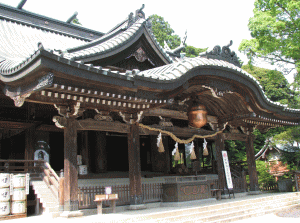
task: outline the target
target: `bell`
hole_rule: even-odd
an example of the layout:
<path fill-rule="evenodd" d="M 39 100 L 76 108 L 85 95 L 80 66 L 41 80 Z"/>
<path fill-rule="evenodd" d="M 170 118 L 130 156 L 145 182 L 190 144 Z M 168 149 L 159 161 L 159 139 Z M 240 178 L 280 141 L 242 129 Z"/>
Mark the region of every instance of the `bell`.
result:
<path fill-rule="evenodd" d="M 207 122 L 207 112 L 205 106 L 200 104 L 195 101 L 189 106 L 188 111 L 189 112 L 187 112 L 189 124 L 190 126 L 196 128 L 200 128 L 204 126 Z"/>

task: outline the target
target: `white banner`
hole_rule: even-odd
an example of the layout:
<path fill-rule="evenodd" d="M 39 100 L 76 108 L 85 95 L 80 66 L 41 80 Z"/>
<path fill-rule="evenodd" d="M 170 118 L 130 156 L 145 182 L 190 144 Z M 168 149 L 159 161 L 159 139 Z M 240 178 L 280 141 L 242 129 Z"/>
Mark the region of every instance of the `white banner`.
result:
<path fill-rule="evenodd" d="M 229 162 L 228 158 L 227 151 L 222 151 L 222 154 L 224 166 L 225 173 L 228 189 L 233 189 L 233 185 L 232 180 L 230 169 Z"/>

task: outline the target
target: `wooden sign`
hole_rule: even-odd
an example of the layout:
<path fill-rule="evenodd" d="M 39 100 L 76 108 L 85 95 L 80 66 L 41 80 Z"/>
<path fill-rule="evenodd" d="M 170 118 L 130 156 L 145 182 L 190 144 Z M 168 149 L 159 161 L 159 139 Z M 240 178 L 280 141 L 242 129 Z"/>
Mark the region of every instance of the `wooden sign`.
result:
<path fill-rule="evenodd" d="M 107 195 L 103 194 L 99 195 L 96 195 L 95 197 L 95 201 L 106 200 Z"/>
<path fill-rule="evenodd" d="M 118 194 L 111 194 L 107 196 L 110 198 L 108 199 L 118 199 Z"/>

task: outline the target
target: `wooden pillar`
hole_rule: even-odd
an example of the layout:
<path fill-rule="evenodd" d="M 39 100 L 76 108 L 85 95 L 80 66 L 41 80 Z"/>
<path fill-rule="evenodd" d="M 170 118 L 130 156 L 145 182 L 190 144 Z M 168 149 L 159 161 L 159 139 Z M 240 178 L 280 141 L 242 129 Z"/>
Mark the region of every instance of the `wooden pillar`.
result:
<path fill-rule="evenodd" d="M 83 130 L 81 139 L 81 143 L 82 151 L 81 149 L 82 161 L 83 165 L 87 165 L 88 171 L 90 174 L 91 170 L 90 153 L 88 133 L 88 131 L 84 131 Z"/>
<path fill-rule="evenodd" d="M 254 136 L 249 133 L 246 143 L 246 151 L 248 168 L 250 183 L 250 192 L 259 191 L 258 178 L 256 166 L 255 160 L 254 145 L 253 147 Z"/>
<path fill-rule="evenodd" d="M 35 134 L 35 128 L 33 127 L 30 128 L 25 130 L 25 154 L 24 156 L 25 160 L 34 160 L 34 152 Z M 34 164 L 30 164 L 26 163 L 26 171 L 28 171 L 29 164 L 30 165 L 34 166 L 32 165 Z"/>
<path fill-rule="evenodd" d="M 96 173 L 104 172 L 107 171 L 107 164 L 106 145 L 106 132 L 97 131 L 96 134 L 96 142 L 95 157 L 95 169 Z"/>
<path fill-rule="evenodd" d="M 141 174 L 140 153 L 140 144 L 139 133 L 139 129 L 138 125 L 134 124 L 133 123 L 130 127 L 130 131 L 128 134 L 128 148 L 129 170 L 129 179 L 130 201 L 130 205 L 132 206 L 139 205 L 143 205 L 143 196 L 142 191 Z"/>
<path fill-rule="evenodd" d="M 224 151 L 224 135 L 221 133 L 216 136 L 216 155 L 217 167 L 218 173 L 219 185 L 219 189 L 224 189 L 225 187 L 226 180 L 225 177 L 225 172 L 223 164 L 222 151 L 223 149 Z"/>
<path fill-rule="evenodd" d="M 64 131 L 64 211 L 78 211 L 78 182 L 77 159 L 77 121 L 72 118 L 66 118 L 66 125 Z"/>

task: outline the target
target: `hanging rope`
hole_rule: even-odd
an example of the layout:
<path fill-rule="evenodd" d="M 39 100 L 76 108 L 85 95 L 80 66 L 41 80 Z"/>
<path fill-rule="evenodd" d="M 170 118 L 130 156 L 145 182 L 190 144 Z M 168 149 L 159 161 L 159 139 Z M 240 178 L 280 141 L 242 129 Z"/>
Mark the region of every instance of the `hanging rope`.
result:
<path fill-rule="evenodd" d="M 220 133 L 222 133 L 225 129 L 228 123 L 227 121 L 226 123 L 223 128 L 223 129 L 219 131 L 214 133 L 214 134 L 202 136 L 198 135 L 194 135 L 190 138 L 185 140 L 181 139 L 180 139 L 177 137 L 172 133 L 168 131 L 160 129 L 149 127 L 151 126 L 144 125 L 140 123 L 138 123 L 139 127 L 147 129 L 151 131 L 155 131 L 169 135 L 173 140 L 181 144 L 187 144 L 191 142 L 196 138 L 204 138 L 213 137 Z"/>

